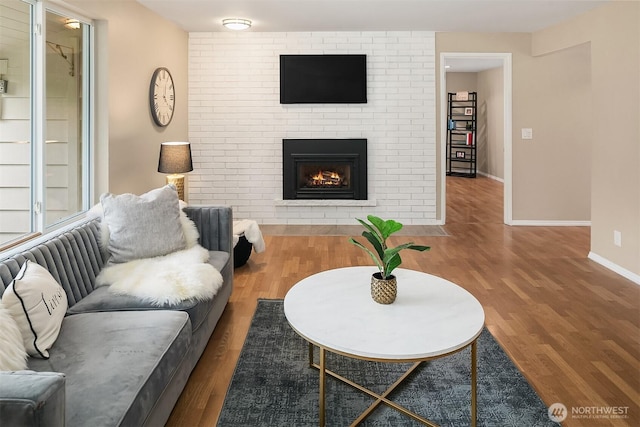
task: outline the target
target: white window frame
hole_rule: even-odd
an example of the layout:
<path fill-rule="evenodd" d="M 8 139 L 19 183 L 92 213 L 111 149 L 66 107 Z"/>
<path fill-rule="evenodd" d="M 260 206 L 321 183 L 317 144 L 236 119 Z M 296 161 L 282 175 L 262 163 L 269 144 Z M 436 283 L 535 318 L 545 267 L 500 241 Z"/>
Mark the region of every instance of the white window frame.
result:
<path fill-rule="evenodd" d="M 90 208 L 95 195 L 95 151 L 96 91 L 95 87 L 96 27 L 94 21 L 77 10 L 58 0 L 20 0 L 30 6 L 30 44 L 30 134 L 31 145 L 30 162 L 30 193 L 29 230 L 20 237 L 12 241 L 0 242 L 0 259 L 11 256 L 21 250 L 24 245 L 46 240 L 49 233 L 58 232 L 74 227 L 76 222 L 83 217 Z M 82 93 L 81 132 L 82 145 L 81 210 L 70 215 L 50 225 L 46 225 L 45 141 L 46 137 L 46 21 L 48 12 L 78 20 L 83 24 L 82 51 L 82 72 L 84 77 L 81 88 Z"/>
<path fill-rule="evenodd" d="M 22 0 L 33 6 L 32 24 L 33 36 L 31 45 L 32 65 L 32 107 L 32 156 L 31 163 L 32 177 L 31 230 L 36 233 L 48 233 L 74 222 L 88 210 L 93 199 L 94 177 L 93 155 L 95 139 L 94 129 L 95 71 L 95 33 L 93 20 L 58 2 L 35 0 Z M 50 12 L 79 20 L 83 25 L 83 71 L 82 93 L 83 97 L 82 110 L 82 194 L 82 210 L 50 225 L 46 226 L 46 214 L 45 156 L 44 152 L 46 133 L 46 12 Z"/>

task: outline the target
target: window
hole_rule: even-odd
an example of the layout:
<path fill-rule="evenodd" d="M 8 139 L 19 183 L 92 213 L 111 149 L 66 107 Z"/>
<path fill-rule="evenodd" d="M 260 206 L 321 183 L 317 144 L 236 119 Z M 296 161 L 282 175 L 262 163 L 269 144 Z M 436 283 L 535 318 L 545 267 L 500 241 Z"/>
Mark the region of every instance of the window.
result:
<path fill-rule="evenodd" d="M 0 248 L 36 233 L 43 233 L 68 221 L 88 208 L 90 199 L 91 177 L 90 165 L 91 131 L 91 92 L 92 70 L 90 58 L 91 53 L 92 27 L 90 21 L 40 1 L 30 0 L 4 0 L 0 6 L 0 80 L 6 81 L 6 93 L 0 93 Z"/>

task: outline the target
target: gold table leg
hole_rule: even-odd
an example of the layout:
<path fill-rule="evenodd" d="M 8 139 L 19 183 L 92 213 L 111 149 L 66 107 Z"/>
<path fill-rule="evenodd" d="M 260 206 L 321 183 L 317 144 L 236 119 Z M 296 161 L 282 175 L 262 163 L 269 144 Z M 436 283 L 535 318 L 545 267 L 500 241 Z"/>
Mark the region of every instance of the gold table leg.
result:
<path fill-rule="evenodd" d="M 325 350 L 322 346 L 319 349 L 320 354 L 319 377 L 319 423 L 320 427 L 325 427 Z"/>
<path fill-rule="evenodd" d="M 477 340 L 474 340 L 471 346 L 471 426 L 476 427 L 477 423 Z"/>
<path fill-rule="evenodd" d="M 309 343 L 309 366 L 319 369 L 319 423 L 320 427 L 325 427 L 325 386 L 327 374 L 363 392 L 376 399 L 351 425 L 351 427 L 357 426 L 365 419 L 382 403 L 384 403 L 391 407 L 425 425 L 432 427 L 438 427 L 438 425 L 412 412 L 400 405 L 386 398 L 387 396 L 409 376 L 423 362 L 417 362 L 381 395 L 374 392 L 330 370 L 326 370 L 326 351 L 323 347 L 319 347 L 320 360 L 318 365 L 314 362 L 313 353 L 313 344 Z M 477 340 L 472 342 L 471 347 L 471 427 L 477 427 Z"/>

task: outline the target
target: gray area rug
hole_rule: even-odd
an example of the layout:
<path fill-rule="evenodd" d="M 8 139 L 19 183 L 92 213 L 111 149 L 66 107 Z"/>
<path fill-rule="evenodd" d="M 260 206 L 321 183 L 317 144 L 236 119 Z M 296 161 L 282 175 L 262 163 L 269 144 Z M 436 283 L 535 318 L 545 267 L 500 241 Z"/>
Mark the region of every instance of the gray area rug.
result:
<path fill-rule="evenodd" d="M 220 427 L 243 426 L 318 426 L 318 370 L 308 367 L 308 344 L 291 329 L 284 315 L 282 300 L 259 300 L 252 322 L 224 402 L 218 423 Z M 547 416 L 547 408 L 486 328 L 478 340 L 478 426 L 514 427 L 557 426 Z M 390 396 L 392 400 L 442 426 L 466 426 L 470 424 L 470 349 L 423 364 Z M 327 368 L 336 372 L 379 393 L 385 391 L 411 364 L 365 362 L 327 353 Z M 328 376 L 326 382 L 326 425 L 338 427 L 349 426 L 374 400 L 367 395 Z M 412 426 L 421 424 L 382 404 L 360 425 L 367 426 Z"/>

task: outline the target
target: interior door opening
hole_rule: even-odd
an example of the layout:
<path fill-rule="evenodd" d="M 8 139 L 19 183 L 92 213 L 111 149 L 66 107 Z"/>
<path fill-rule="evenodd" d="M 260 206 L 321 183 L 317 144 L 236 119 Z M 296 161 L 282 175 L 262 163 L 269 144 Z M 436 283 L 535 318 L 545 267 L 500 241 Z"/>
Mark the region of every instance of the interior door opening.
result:
<path fill-rule="evenodd" d="M 504 224 L 511 225 L 512 221 L 512 113 L 511 109 L 512 103 L 512 70 L 510 53 L 470 53 L 442 52 L 440 56 L 440 140 L 440 180 L 441 208 L 440 215 L 442 224 L 447 223 L 447 178 L 446 174 L 447 168 L 446 164 L 447 150 L 447 111 L 448 101 L 447 74 L 454 71 L 471 73 L 498 67 L 502 69 L 502 78 L 499 84 L 502 94 L 501 106 L 502 110 L 502 127 L 500 135 L 503 141 L 501 155 L 497 154 L 501 162 L 503 188 L 503 216 L 502 220 Z M 477 109 L 481 112 L 482 105 L 480 103 Z M 479 127 L 483 124 L 478 122 Z"/>

